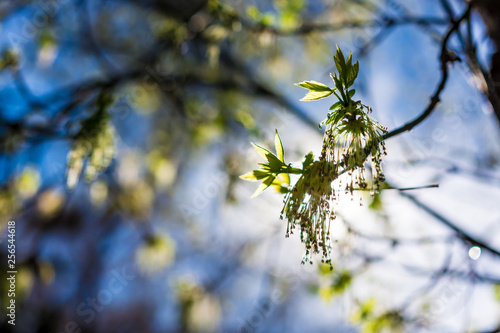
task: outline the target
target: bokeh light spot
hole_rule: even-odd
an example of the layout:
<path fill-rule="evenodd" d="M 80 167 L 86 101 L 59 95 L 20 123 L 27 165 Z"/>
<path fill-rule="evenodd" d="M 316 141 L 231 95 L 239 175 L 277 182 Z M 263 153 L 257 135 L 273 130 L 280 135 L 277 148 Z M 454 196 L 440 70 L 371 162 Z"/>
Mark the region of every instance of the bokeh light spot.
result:
<path fill-rule="evenodd" d="M 470 248 L 469 252 L 469 256 L 471 259 L 476 260 L 481 256 L 481 248 L 476 246 L 474 246 Z"/>

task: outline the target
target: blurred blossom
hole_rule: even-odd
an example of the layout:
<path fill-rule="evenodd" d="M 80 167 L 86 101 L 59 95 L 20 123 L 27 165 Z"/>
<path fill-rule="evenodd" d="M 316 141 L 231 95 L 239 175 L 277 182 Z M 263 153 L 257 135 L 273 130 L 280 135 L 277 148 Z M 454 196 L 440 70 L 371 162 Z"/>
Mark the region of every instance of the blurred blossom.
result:
<path fill-rule="evenodd" d="M 164 189 L 169 187 L 174 181 L 176 176 L 177 170 L 171 161 L 162 156 L 158 150 L 154 150 L 147 156 L 147 160 L 148 166 L 150 171 L 154 177 L 155 181 L 155 185 L 159 188 Z"/>
<path fill-rule="evenodd" d="M 34 275 L 30 269 L 26 268 L 20 268 L 18 271 L 16 283 L 17 283 L 18 293 L 23 296 L 25 296 L 29 295 L 33 286 L 34 280 Z"/>
<path fill-rule="evenodd" d="M 147 83 L 137 84 L 133 86 L 125 93 L 128 99 L 129 103 L 131 103 L 139 113 L 144 114 L 149 114 L 154 112 L 158 110 L 161 105 L 161 92 L 159 89 L 158 84 L 151 78 L 145 77 L 148 78 Z"/>
<path fill-rule="evenodd" d="M 218 299 L 208 294 L 205 294 L 200 298 L 194 301 L 193 305 L 189 311 L 188 320 L 188 327 L 194 332 L 218 332 L 219 323 L 221 318 L 221 310 L 220 303 Z"/>
<path fill-rule="evenodd" d="M 148 215 L 152 207 L 154 198 L 154 192 L 150 185 L 146 182 L 144 180 L 140 180 L 133 184 L 125 186 L 123 190 L 119 195 L 118 199 L 120 204 L 121 209 L 126 213 L 132 216 L 139 218 L 146 218 Z"/>
<path fill-rule="evenodd" d="M 40 46 L 38 57 L 38 64 L 42 67 L 46 67 L 51 66 L 54 61 L 56 57 L 57 53 L 57 46 L 54 35 L 45 29 L 39 36 L 39 48 Z"/>
<path fill-rule="evenodd" d="M 22 199 L 26 199 L 32 197 L 37 191 L 40 185 L 40 177 L 39 172 L 34 168 L 28 165 L 23 171 L 16 179 L 16 189 Z"/>
<path fill-rule="evenodd" d="M 100 206 L 104 203 L 107 198 L 108 194 L 108 187 L 106 182 L 102 181 L 97 181 L 93 183 L 92 183 L 90 187 L 90 196 L 92 204 L 96 206 Z"/>
<path fill-rule="evenodd" d="M 41 216 L 45 218 L 50 218 L 56 215 L 60 211 L 64 204 L 65 200 L 65 196 L 63 192 L 59 190 L 55 189 L 49 189 L 39 194 L 37 202 L 37 209 Z"/>
<path fill-rule="evenodd" d="M 160 272 L 171 264 L 175 258 L 175 242 L 166 234 L 159 234 L 153 236 L 151 239 L 147 240 L 145 244 L 137 249 L 135 258 L 141 271 L 146 274 L 149 275 L 155 274 Z"/>
<path fill-rule="evenodd" d="M 16 201 L 16 196 L 14 192 L 9 187 L 4 189 L 0 189 L 0 216 L 2 223 L 1 228 L 3 229 L 5 227 L 8 220 L 12 215 L 12 213 L 16 211 L 19 204 L 17 200 Z"/>
<path fill-rule="evenodd" d="M 140 153 L 136 151 L 132 151 L 128 153 L 121 159 L 118 171 L 118 179 L 120 184 L 124 186 L 130 186 L 138 182 L 140 178 L 140 174 L 141 164 L 142 157 Z"/>

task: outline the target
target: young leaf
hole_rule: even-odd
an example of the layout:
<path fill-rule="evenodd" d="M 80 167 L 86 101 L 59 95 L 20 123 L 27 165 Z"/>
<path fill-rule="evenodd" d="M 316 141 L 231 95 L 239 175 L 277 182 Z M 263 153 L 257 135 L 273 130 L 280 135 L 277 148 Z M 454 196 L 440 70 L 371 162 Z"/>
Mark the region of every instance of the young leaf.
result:
<path fill-rule="evenodd" d="M 333 91 L 325 92 L 310 91 L 299 101 L 312 101 L 317 100 L 328 97 L 329 96 L 333 93 Z"/>
<path fill-rule="evenodd" d="M 336 93 L 337 98 L 342 101 L 347 102 L 347 101 L 343 88 L 341 80 L 335 73 L 332 75 L 330 75 L 334 82 L 336 86 L 342 97 L 341 99 Z"/>
<path fill-rule="evenodd" d="M 355 93 L 355 89 L 351 89 L 348 93 L 350 99 L 351 98 L 353 97 Z"/>
<path fill-rule="evenodd" d="M 343 78 L 342 78 L 346 87 L 347 88 L 348 88 L 347 83 L 348 85 L 349 78 L 353 70 L 352 61 L 352 52 L 351 52 L 347 59 L 346 64 L 346 69 Z"/>
<path fill-rule="evenodd" d="M 238 177 L 245 180 L 253 181 L 266 178 L 269 174 L 269 173 L 259 170 L 254 170 Z"/>
<path fill-rule="evenodd" d="M 289 192 L 289 191 L 288 187 L 283 186 L 275 183 L 272 184 L 272 185 L 278 193 L 283 194 L 285 194 Z"/>
<path fill-rule="evenodd" d="M 279 135 L 277 130 L 276 128 L 275 141 L 275 146 L 278 159 L 282 162 L 284 162 L 284 149 Z"/>
<path fill-rule="evenodd" d="M 359 61 L 357 61 L 352 67 L 347 78 L 347 82 L 346 83 L 347 87 L 349 87 L 353 85 L 356 78 L 357 78 L 359 70 Z"/>
<path fill-rule="evenodd" d="M 338 76 L 335 74 L 331 75 L 332 78 L 338 91 L 340 91 L 342 94 L 343 88 L 342 83 Z"/>
<path fill-rule="evenodd" d="M 288 173 L 282 173 L 278 175 L 279 177 L 283 179 L 282 183 L 287 183 L 285 184 L 291 185 L 291 182 L 290 177 Z"/>
<path fill-rule="evenodd" d="M 319 91 L 317 92 L 326 91 L 331 91 L 332 89 L 325 85 L 319 82 L 313 81 L 303 81 L 299 83 L 294 84 L 296 85 L 306 89 L 308 89 L 312 91 Z"/>
<path fill-rule="evenodd" d="M 309 92 L 300 100 L 303 101 L 308 101 L 317 100 L 330 96 L 333 92 L 334 90 L 323 84 L 315 81 L 304 81 L 299 83 L 295 84 L 296 85 L 306 89 L 309 89 Z"/>
<path fill-rule="evenodd" d="M 343 54 L 337 44 L 337 52 L 335 57 L 334 58 L 335 62 L 339 75 L 340 78 L 345 77 L 346 71 L 345 59 Z"/>
<path fill-rule="evenodd" d="M 282 168 L 282 167 L 286 166 L 285 167 L 287 166 L 273 154 L 268 154 L 266 157 L 269 163 L 269 167 L 271 172 L 274 173 L 280 173 Z"/>
<path fill-rule="evenodd" d="M 289 177 L 287 183 L 286 179 L 279 179 L 283 177 L 279 177 L 284 175 L 288 176 L 288 174 L 281 174 L 280 176 L 275 179 L 271 185 L 271 186 L 275 188 L 275 190 L 279 193 L 284 194 L 289 192 L 288 185 L 290 184 L 289 181 Z M 287 186 L 282 185 L 284 184 L 287 184 Z"/>
<path fill-rule="evenodd" d="M 343 105 L 342 101 L 339 101 L 337 102 L 331 106 L 329 110 L 335 110 Z"/>
<path fill-rule="evenodd" d="M 347 68 L 351 68 L 352 66 L 352 52 L 350 52 L 350 54 L 347 59 L 346 62 L 346 66 Z"/>
<path fill-rule="evenodd" d="M 272 184 L 276 177 L 271 175 L 263 181 L 263 183 L 259 185 L 259 186 L 256 190 L 251 197 L 252 198 L 256 197 L 269 187 Z"/>
<path fill-rule="evenodd" d="M 268 159 L 267 158 L 267 155 L 270 154 L 272 155 L 273 154 L 266 149 L 256 144 L 252 143 L 251 143 L 259 154 L 260 155 L 264 158 Z"/>

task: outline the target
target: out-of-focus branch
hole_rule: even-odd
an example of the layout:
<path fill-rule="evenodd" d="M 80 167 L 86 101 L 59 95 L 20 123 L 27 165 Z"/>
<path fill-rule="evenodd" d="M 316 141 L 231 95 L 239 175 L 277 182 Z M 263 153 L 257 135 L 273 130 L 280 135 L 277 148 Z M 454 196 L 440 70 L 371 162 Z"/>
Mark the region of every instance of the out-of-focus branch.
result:
<path fill-rule="evenodd" d="M 423 203 L 415 197 L 405 192 L 399 192 L 401 196 L 402 196 L 408 199 L 418 207 L 422 209 L 427 213 L 433 217 L 438 221 L 445 225 L 456 232 L 462 239 L 468 242 L 472 245 L 478 246 L 486 250 L 495 255 L 500 257 L 500 251 L 493 248 L 484 242 L 478 239 L 453 223 L 442 215 L 431 208 L 427 205 Z"/>
<path fill-rule="evenodd" d="M 460 23 L 469 16 L 472 6 L 470 5 L 460 18 L 453 23 L 443 39 L 442 44 L 440 57 L 441 69 L 441 78 L 432 96 L 428 105 L 423 113 L 413 120 L 400 127 L 395 129 L 384 135 L 384 139 L 387 139 L 407 131 L 411 130 L 427 118 L 434 110 L 437 106 L 440 100 L 440 93 L 444 90 L 448 77 L 448 63 L 456 60 L 449 53 L 447 46 L 448 41 L 454 32 L 459 29 Z"/>
<path fill-rule="evenodd" d="M 349 21 L 336 23 L 335 24 L 305 23 L 296 28 L 288 30 L 284 30 L 276 27 L 259 25 L 254 25 L 248 22 L 244 24 L 245 27 L 253 31 L 260 32 L 270 32 L 276 35 L 285 36 L 305 35 L 315 32 L 331 32 L 350 29 L 361 28 L 365 28 L 390 27 L 404 25 L 430 26 L 435 25 L 439 26 L 448 24 L 450 22 L 445 19 L 437 17 L 421 17 L 403 16 L 401 17 L 383 17 L 372 20 Z"/>

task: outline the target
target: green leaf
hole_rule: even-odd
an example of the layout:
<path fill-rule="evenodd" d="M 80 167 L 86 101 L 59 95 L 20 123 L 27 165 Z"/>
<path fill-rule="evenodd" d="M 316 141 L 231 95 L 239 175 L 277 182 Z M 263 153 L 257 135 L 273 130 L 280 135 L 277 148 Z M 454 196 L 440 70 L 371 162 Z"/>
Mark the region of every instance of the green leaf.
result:
<path fill-rule="evenodd" d="M 252 198 L 256 197 L 269 187 L 273 182 L 276 177 L 274 176 L 270 176 L 264 180 L 262 184 L 260 184 L 258 188 L 256 190 L 251 197 Z"/>
<path fill-rule="evenodd" d="M 281 183 L 283 183 L 281 184 L 285 183 L 289 185 L 291 184 L 291 182 L 290 177 L 288 173 L 282 173 L 278 175 L 279 176 L 277 177 L 282 179 Z"/>
<path fill-rule="evenodd" d="M 337 70 L 338 70 L 339 75 L 341 78 L 345 77 L 346 71 L 345 59 L 343 54 L 337 44 L 337 52 L 335 57 L 334 58 Z"/>
<path fill-rule="evenodd" d="M 266 149 L 256 144 L 252 143 L 251 143 L 256 150 L 262 157 L 267 159 L 267 155 L 270 154 L 272 155 L 273 154 Z"/>
<path fill-rule="evenodd" d="M 259 170 L 256 170 L 252 171 L 240 176 L 239 178 L 250 181 L 253 181 L 262 179 L 266 178 L 269 174 L 270 173 Z"/>
<path fill-rule="evenodd" d="M 280 173 L 283 167 L 287 166 L 275 155 L 266 149 L 256 144 L 252 143 L 252 144 L 259 154 L 260 155 L 266 159 L 267 159 L 268 163 L 259 163 L 263 168 L 269 170 L 273 173 Z M 281 149 L 283 149 L 282 146 Z"/>
<path fill-rule="evenodd" d="M 339 101 L 337 102 L 331 106 L 329 110 L 334 110 L 342 106 L 343 105 L 342 101 Z"/>
<path fill-rule="evenodd" d="M 288 187 L 283 186 L 281 185 L 273 184 L 272 186 L 274 187 L 277 192 L 281 194 L 285 194 L 289 192 L 289 191 Z"/>
<path fill-rule="evenodd" d="M 299 101 L 312 101 L 317 100 L 328 97 L 333 93 L 333 91 L 325 92 L 310 91 Z"/>
<path fill-rule="evenodd" d="M 334 73 L 331 77 L 333 80 L 337 89 L 341 94 L 342 98 L 338 98 L 340 97 L 336 94 L 336 95 L 339 100 L 344 100 L 342 101 L 347 102 L 346 97 L 344 92 L 342 83 L 339 77 Z"/>
<path fill-rule="evenodd" d="M 328 97 L 329 96 L 333 93 L 335 89 L 332 89 L 325 85 L 321 83 L 314 81 L 305 81 L 295 84 L 295 85 L 311 90 L 300 100 L 303 101 L 308 101 L 317 100 Z"/>
<path fill-rule="evenodd" d="M 313 81 L 303 81 L 299 83 L 294 84 L 296 85 L 309 90 L 321 92 L 322 91 L 331 91 L 332 89 L 325 85 L 319 82 Z"/>
<path fill-rule="evenodd" d="M 347 87 L 349 87 L 353 85 L 356 78 L 357 78 L 359 70 L 359 61 L 357 61 L 352 67 L 347 78 L 347 82 L 346 83 Z"/>
<path fill-rule="evenodd" d="M 339 274 L 337 275 L 332 283 L 331 287 L 333 292 L 334 291 L 336 294 L 340 294 L 344 292 L 351 284 L 353 278 L 350 272 L 346 270 L 344 270 Z"/>
<path fill-rule="evenodd" d="M 288 174 L 280 174 L 281 177 L 276 177 L 271 185 L 272 186 L 273 186 L 278 193 L 284 194 L 289 192 L 288 186 L 289 184 L 289 176 L 288 179 L 288 183 L 283 175 L 284 176 L 288 176 Z M 287 186 L 282 185 L 284 184 L 287 184 Z M 284 179 L 279 179 L 279 178 L 283 178 Z"/>
<path fill-rule="evenodd" d="M 351 89 L 348 93 L 350 100 L 354 95 L 356 91 L 355 90 L 355 89 Z"/>
<path fill-rule="evenodd" d="M 283 162 L 284 162 L 284 149 L 279 135 L 277 130 L 276 128 L 275 141 L 275 146 L 277 154 L 278 159 Z"/>
<path fill-rule="evenodd" d="M 268 154 L 266 157 L 269 163 L 269 165 L 271 172 L 276 173 L 280 173 L 282 168 L 282 167 L 286 166 L 282 161 L 278 159 L 278 157 L 273 154 Z"/>
<path fill-rule="evenodd" d="M 342 94 L 343 88 L 342 83 L 338 76 L 335 74 L 334 74 L 331 76 L 333 80 L 338 91 L 340 91 Z"/>
<path fill-rule="evenodd" d="M 269 163 L 258 163 L 258 165 L 262 166 L 262 169 L 269 173 L 270 169 L 270 167 Z"/>
<path fill-rule="evenodd" d="M 350 74 L 353 70 L 352 61 L 352 52 L 351 52 L 347 59 L 346 64 L 346 70 L 343 77 L 342 78 L 347 89 L 348 87 L 347 85 L 349 80 Z"/>

